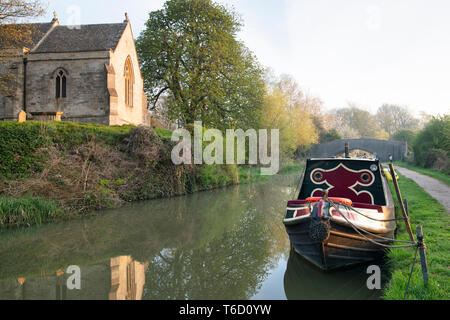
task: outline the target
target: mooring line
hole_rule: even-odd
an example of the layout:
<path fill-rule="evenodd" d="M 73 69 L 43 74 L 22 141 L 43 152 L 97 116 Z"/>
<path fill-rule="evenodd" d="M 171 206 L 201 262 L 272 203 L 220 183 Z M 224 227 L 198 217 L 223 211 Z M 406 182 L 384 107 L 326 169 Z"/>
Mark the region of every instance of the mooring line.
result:
<path fill-rule="evenodd" d="M 416 265 L 418 251 L 419 249 L 419 245 L 416 250 L 415 255 L 411 269 L 411 270 L 408 281 L 405 292 L 403 301 L 404 300 L 406 300 L 407 295 L 410 283 L 411 278 L 414 270 L 415 265 Z"/>
<path fill-rule="evenodd" d="M 401 221 L 405 220 L 402 218 L 398 218 L 385 220 L 381 220 L 373 218 L 370 217 L 362 213 L 354 208 L 350 206 L 348 206 L 344 204 L 342 204 L 344 207 L 352 211 L 353 211 L 358 214 L 365 217 L 365 218 L 378 222 L 388 222 Z"/>
<path fill-rule="evenodd" d="M 410 244 L 416 243 L 414 242 L 404 240 L 400 240 L 383 237 L 365 230 L 357 227 L 356 226 L 354 226 L 360 230 L 360 231 L 373 236 L 374 237 L 379 239 L 384 240 L 391 242 L 405 243 Z M 342 216 L 343 216 L 339 209 L 336 208 L 337 212 Z M 335 203 L 331 200 L 329 200 L 335 207 L 337 203 Z M 353 225 L 353 224 L 344 217 L 349 224 Z"/>
<path fill-rule="evenodd" d="M 399 241 L 401 240 L 391 239 L 382 237 L 361 229 L 357 227 L 351 222 L 341 213 L 339 209 L 336 209 L 339 214 L 344 218 L 357 233 L 368 241 L 376 245 L 387 248 L 407 248 L 418 247 L 418 244 L 416 243 L 413 244 L 412 242 L 401 241 L 403 243 L 410 243 L 409 245 L 395 246 L 391 245 L 387 245 L 374 241 L 374 240 L 367 237 L 362 233 L 361 234 L 360 230 L 366 232 L 366 233 L 379 238 L 389 241 L 396 242 L 401 242 Z M 334 204 L 332 201 L 330 203 Z"/>

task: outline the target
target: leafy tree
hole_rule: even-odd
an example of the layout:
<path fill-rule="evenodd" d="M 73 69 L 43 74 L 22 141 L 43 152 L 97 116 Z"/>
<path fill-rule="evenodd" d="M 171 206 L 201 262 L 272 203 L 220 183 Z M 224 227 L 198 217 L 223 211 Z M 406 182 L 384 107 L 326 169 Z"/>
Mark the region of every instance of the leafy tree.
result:
<path fill-rule="evenodd" d="M 340 109 L 336 111 L 336 121 L 338 124 L 337 131 L 345 138 L 369 138 L 380 139 L 385 138 L 386 135 L 380 129 L 374 116 L 369 112 L 360 108 L 353 104 L 350 104 L 349 107 Z M 339 130 L 340 127 L 343 130 Z"/>
<path fill-rule="evenodd" d="M 310 101 L 317 101 L 316 99 L 308 98 L 300 89 L 294 80 L 288 76 L 282 76 L 279 81 L 274 83 L 266 96 L 263 111 L 264 116 L 261 120 L 261 127 L 266 128 L 280 129 L 280 150 L 281 154 L 291 158 L 298 148 L 305 148 L 318 141 L 318 133 L 312 112 L 316 110 L 317 104 Z"/>
<path fill-rule="evenodd" d="M 28 24 L 18 24 L 18 22 L 22 22 L 29 18 L 33 18 L 38 17 L 45 12 L 39 0 L 1 0 L 0 3 L 0 87 L 0 95 L 6 96 L 12 94 L 14 77 L 10 68 L 12 63 L 23 55 L 23 48 L 30 45 L 32 41 L 32 37 L 38 32 L 34 25 Z"/>
<path fill-rule="evenodd" d="M 378 109 L 376 117 L 378 121 L 379 126 L 387 132 L 388 132 L 390 136 L 394 135 L 398 131 L 404 129 L 417 129 L 419 122 L 410 112 L 407 107 L 403 107 L 396 105 L 385 104 Z"/>
<path fill-rule="evenodd" d="M 328 131 L 324 131 L 320 136 L 320 143 L 323 143 L 330 142 L 343 139 L 343 138 L 338 132 L 336 129 L 332 129 Z"/>
<path fill-rule="evenodd" d="M 259 122 L 260 110 L 262 106 L 265 89 L 263 70 L 252 53 L 235 37 L 242 26 L 240 19 L 236 13 L 227 9 L 223 6 L 210 0 L 168 0 L 162 9 L 150 13 L 145 29 L 137 40 L 137 48 L 141 63 L 145 89 L 150 97 L 151 109 L 156 108 L 160 98 L 166 96 L 168 116 L 182 126 L 190 125 L 197 120 L 202 120 L 205 126 L 213 126 L 218 128 L 235 127 L 255 127 Z"/>
<path fill-rule="evenodd" d="M 394 141 L 406 142 L 408 143 L 408 147 L 411 151 L 412 150 L 414 141 L 417 135 L 417 132 L 409 129 L 402 129 L 393 135 L 391 138 Z"/>
<path fill-rule="evenodd" d="M 450 156 L 450 115 L 447 115 L 439 117 L 434 117 L 422 131 L 420 132 L 415 140 L 414 145 L 415 160 L 418 165 L 425 166 L 426 160 L 427 160 L 428 152 L 433 149 L 438 149 L 443 150 L 443 152 L 447 154 L 447 157 Z"/>

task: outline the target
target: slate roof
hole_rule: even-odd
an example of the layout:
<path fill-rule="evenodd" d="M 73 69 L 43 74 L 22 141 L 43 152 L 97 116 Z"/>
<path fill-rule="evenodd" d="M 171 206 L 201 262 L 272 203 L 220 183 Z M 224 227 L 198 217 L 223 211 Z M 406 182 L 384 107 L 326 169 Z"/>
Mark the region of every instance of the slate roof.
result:
<path fill-rule="evenodd" d="M 7 41 L 3 41 L 0 38 L 0 48 L 5 49 L 13 47 L 15 48 L 26 47 L 32 49 L 42 38 L 51 28 L 53 24 L 53 22 L 49 23 L 38 23 L 30 24 L 0 25 L 0 29 L 3 28 L 18 28 L 14 30 L 20 30 L 22 27 L 25 30 L 31 30 L 32 32 L 30 41 L 15 43 L 7 43 Z"/>
<path fill-rule="evenodd" d="M 70 26 L 56 26 L 47 37 L 33 52 L 36 53 L 53 53 L 99 51 L 106 51 L 115 49 L 127 25 L 127 21 L 123 23 L 109 24 L 102 24 L 82 25 L 78 28 Z"/>

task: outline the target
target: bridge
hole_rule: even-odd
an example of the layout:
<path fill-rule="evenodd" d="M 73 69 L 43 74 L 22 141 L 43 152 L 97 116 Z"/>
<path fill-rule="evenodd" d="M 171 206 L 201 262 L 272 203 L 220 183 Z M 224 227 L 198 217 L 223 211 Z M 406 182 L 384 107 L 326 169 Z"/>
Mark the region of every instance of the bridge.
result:
<path fill-rule="evenodd" d="M 407 155 L 408 146 L 406 142 L 389 141 L 372 139 L 347 139 L 343 140 L 338 140 L 313 146 L 310 153 L 311 158 L 332 158 L 339 154 L 343 154 L 345 151 L 345 144 L 349 143 L 350 147 L 350 151 L 355 150 L 362 150 L 377 156 L 381 161 L 385 162 L 389 160 L 389 155 L 392 155 L 394 161 L 403 160 Z"/>

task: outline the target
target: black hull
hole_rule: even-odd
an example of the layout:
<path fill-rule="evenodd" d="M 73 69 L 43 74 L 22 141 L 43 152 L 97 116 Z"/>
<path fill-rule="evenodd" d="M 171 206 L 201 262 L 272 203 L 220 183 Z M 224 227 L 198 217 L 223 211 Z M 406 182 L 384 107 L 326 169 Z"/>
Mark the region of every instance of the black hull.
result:
<path fill-rule="evenodd" d="M 331 221 L 331 234 L 328 240 L 322 243 L 313 242 L 309 235 L 311 219 L 308 217 L 290 224 L 285 224 L 286 230 L 290 238 L 291 244 L 294 250 L 304 258 L 321 269 L 325 271 L 349 267 L 380 259 L 384 256 L 385 249 L 369 241 L 360 235 L 351 227 L 347 226 Z M 388 238 L 393 238 L 394 231 L 387 233 L 378 235 Z M 381 240 L 365 234 L 365 236 L 378 242 L 382 242 Z M 389 244 L 387 241 L 383 244 Z"/>

